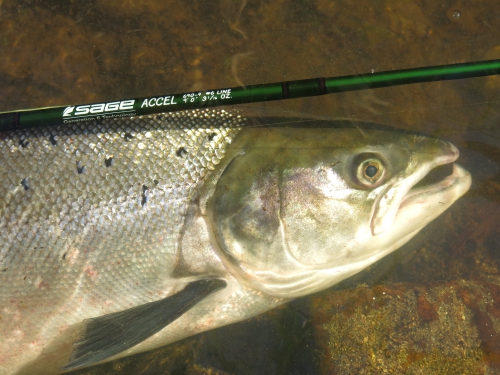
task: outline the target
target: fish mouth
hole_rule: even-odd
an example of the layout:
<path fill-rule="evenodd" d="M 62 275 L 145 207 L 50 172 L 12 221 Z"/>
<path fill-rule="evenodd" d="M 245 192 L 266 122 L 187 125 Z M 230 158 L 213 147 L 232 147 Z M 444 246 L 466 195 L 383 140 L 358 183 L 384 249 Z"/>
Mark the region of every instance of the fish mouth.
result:
<path fill-rule="evenodd" d="M 445 205 L 446 208 L 458 198 L 452 199 L 455 195 L 446 194 L 448 190 L 452 190 L 456 187 L 461 187 L 460 192 L 464 191 L 461 195 L 467 191 L 470 186 L 470 175 L 466 170 L 456 163 L 438 167 L 427 175 L 412 188 L 408 192 L 404 197 L 400 206 L 400 210 L 412 205 L 419 205 L 426 204 L 426 201 L 436 202 L 441 205 Z M 435 175 L 442 174 L 444 170 L 448 170 L 452 169 L 451 173 L 436 183 L 431 184 L 423 183 L 435 178 Z M 433 176 L 433 171 L 436 174 Z"/>
<path fill-rule="evenodd" d="M 400 209 L 406 205 L 417 204 L 418 199 L 427 199 L 440 194 L 448 187 L 458 182 L 461 176 L 460 169 L 464 170 L 455 163 L 459 156 L 459 152 L 457 148 L 449 143 L 449 150 L 436 157 L 432 164 L 416 173 L 416 179 L 411 182 L 408 190 L 401 201 L 400 205 Z"/>
<path fill-rule="evenodd" d="M 371 227 L 372 235 L 378 235 L 395 226 L 399 223 L 404 222 L 408 228 L 421 228 L 438 216 L 469 189 L 471 181 L 469 173 L 455 162 L 459 155 L 458 149 L 449 143 L 448 149 L 437 157 L 430 163 L 423 166 L 408 178 L 388 187 L 380 196 L 371 220 Z"/>

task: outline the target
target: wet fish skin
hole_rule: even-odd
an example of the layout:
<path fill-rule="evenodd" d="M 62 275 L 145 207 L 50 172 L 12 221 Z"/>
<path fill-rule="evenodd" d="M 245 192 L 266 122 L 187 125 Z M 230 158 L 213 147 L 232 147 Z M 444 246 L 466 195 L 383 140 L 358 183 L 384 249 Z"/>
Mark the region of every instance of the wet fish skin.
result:
<path fill-rule="evenodd" d="M 181 288 L 187 281 L 177 281 L 170 278 L 177 261 L 178 243 L 188 202 L 205 174 L 215 166 L 223 156 L 225 144 L 235 137 L 240 119 L 222 111 L 208 111 L 134 119 L 113 120 L 108 122 L 3 133 L 0 145 L 0 181 L 2 194 L 0 200 L 0 276 L 1 280 L 0 301 L 2 319 L 0 327 L 0 374 L 33 373 L 32 369 L 19 370 L 32 360 L 38 373 L 47 367 L 47 373 L 55 373 L 68 359 L 78 330 L 71 327 L 87 318 L 123 310 L 165 297 L 175 288 Z M 74 336 L 56 341 L 56 337 L 61 338 L 70 333 Z M 176 155 L 182 147 L 188 153 Z M 29 181 L 28 190 L 21 181 Z"/>
<path fill-rule="evenodd" d="M 402 245 L 468 190 L 470 176 L 458 166 L 450 179 L 434 189 L 408 194 L 408 190 L 434 166 L 455 161 L 459 153 L 452 145 L 438 140 L 376 130 L 358 130 L 354 125 L 328 129 L 323 122 L 305 124 L 302 128 L 253 128 L 254 122 L 217 109 L 88 125 L 4 133 L 0 145 L 0 182 L 3 191 L 0 201 L 0 279 L 1 337 L 8 338 L 0 343 L 0 374 L 56 373 L 67 361 L 82 321 L 155 301 L 179 291 L 190 281 L 209 277 L 225 279 L 228 286 L 202 301 L 165 329 L 115 358 L 161 346 L 196 333 L 248 318 L 294 298 L 323 289 L 355 273 Z M 365 161 L 364 156 L 379 157 L 387 173 L 374 187 L 361 184 L 354 170 Z"/>

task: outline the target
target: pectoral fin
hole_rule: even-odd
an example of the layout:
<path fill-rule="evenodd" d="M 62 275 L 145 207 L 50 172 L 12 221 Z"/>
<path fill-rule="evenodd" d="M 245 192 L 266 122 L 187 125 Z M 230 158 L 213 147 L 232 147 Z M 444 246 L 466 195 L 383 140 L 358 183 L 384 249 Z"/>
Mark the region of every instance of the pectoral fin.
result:
<path fill-rule="evenodd" d="M 226 286 L 226 282 L 219 279 L 205 279 L 189 283 L 182 291 L 158 301 L 149 303 L 118 312 L 90 319 L 84 321 L 84 326 L 76 342 L 68 364 L 60 369 L 64 371 L 73 370 L 91 365 L 113 356 L 134 346 L 145 340 L 161 330 L 174 321 L 200 301 L 212 293 Z"/>

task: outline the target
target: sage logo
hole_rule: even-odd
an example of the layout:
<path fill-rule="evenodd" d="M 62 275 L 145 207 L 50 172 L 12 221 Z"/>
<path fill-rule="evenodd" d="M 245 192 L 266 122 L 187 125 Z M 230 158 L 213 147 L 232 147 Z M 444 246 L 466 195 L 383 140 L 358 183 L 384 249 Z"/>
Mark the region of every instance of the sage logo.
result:
<path fill-rule="evenodd" d="M 134 110 L 133 106 L 136 100 L 125 100 L 122 101 L 94 104 L 89 105 L 73 106 L 66 107 L 63 112 L 63 117 L 72 117 L 81 116 L 94 115 L 117 112 L 127 110 Z"/>
<path fill-rule="evenodd" d="M 69 106 L 71 107 L 68 107 L 64 110 L 63 117 L 70 116 L 73 111 L 75 107 L 73 106 Z"/>

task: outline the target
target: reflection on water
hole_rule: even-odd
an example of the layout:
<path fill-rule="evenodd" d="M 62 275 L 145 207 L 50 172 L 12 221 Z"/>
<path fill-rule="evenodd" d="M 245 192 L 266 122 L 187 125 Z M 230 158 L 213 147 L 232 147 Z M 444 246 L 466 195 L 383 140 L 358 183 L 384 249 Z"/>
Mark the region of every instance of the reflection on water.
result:
<path fill-rule="evenodd" d="M 436 373 L 484 374 L 500 368 L 500 227 L 500 134 L 498 122 L 499 77 L 490 77 L 463 81 L 417 85 L 270 104 L 276 108 L 334 117 L 364 119 L 431 134 L 453 142 L 461 151 L 459 163 L 472 173 L 473 183 L 470 192 L 405 246 L 358 275 L 326 291 L 291 303 L 251 320 L 192 337 L 160 349 L 85 370 L 73 374 L 269 374 Z M 469 61 L 500 58 L 498 1 L 405 3 L 397 1 L 324 1 L 221 1 L 216 4 L 199 1 L 183 3 L 168 1 L 95 1 L 91 3 L 27 0 L 0 0 L 0 62 L 0 110 L 107 100 L 287 80 Z"/>

